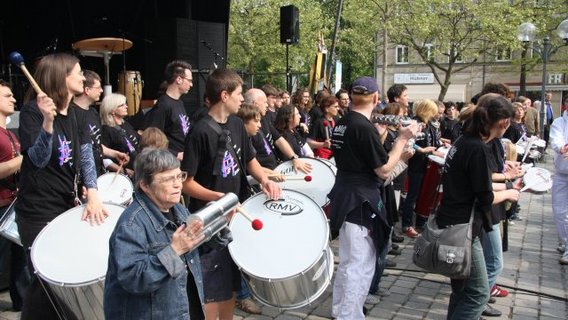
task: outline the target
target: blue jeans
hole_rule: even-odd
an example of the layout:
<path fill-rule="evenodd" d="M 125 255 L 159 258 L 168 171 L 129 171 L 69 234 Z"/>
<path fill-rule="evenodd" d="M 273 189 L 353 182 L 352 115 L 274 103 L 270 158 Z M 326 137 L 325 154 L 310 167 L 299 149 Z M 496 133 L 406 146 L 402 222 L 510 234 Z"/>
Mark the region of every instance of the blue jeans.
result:
<path fill-rule="evenodd" d="M 482 236 L 482 244 L 485 261 L 489 286 L 490 289 L 495 285 L 498 277 L 501 273 L 503 268 L 503 258 L 502 243 L 500 227 L 500 223 L 496 223 L 498 224 L 493 225 L 493 231 L 489 232 L 482 231 L 481 238 Z"/>
<path fill-rule="evenodd" d="M 385 268 L 386 266 L 386 262 L 388 251 L 389 251 L 391 246 L 389 245 L 385 246 L 384 250 L 377 257 L 375 272 L 373 277 L 369 291 L 369 294 L 375 294 L 378 292 L 379 288 L 379 284 Z"/>
<path fill-rule="evenodd" d="M 241 289 L 237 294 L 236 300 L 243 300 L 250 297 L 250 291 L 246 282 L 243 276 L 241 274 Z"/>
<path fill-rule="evenodd" d="M 421 173 L 414 173 L 408 172 L 408 178 L 409 184 L 407 196 L 404 203 L 402 213 L 402 230 L 408 227 L 413 226 L 413 218 L 415 205 L 420 191 L 423 174 Z"/>
<path fill-rule="evenodd" d="M 479 319 L 489 299 L 489 290 L 485 262 L 482 248 L 478 236 L 472 241 L 471 264 L 471 270 L 469 278 L 465 279 L 451 279 L 452 291 L 448 308 L 447 320 L 475 320 Z"/>

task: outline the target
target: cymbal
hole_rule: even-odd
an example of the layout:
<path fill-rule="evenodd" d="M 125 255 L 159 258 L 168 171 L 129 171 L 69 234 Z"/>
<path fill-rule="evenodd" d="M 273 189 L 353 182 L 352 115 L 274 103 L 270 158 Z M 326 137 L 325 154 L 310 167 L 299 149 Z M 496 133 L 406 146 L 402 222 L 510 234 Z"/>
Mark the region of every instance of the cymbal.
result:
<path fill-rule="evenodd" d="M 133 43 L 129 39 L 117 38 L 105 37 L 103 38 L 95 38 L 82 40 L 74 43 L 73 46 L 74 50 L 97 52 L 104 53 L 108 53 L 119 52 L 124 51 L 132 47 Z"/>

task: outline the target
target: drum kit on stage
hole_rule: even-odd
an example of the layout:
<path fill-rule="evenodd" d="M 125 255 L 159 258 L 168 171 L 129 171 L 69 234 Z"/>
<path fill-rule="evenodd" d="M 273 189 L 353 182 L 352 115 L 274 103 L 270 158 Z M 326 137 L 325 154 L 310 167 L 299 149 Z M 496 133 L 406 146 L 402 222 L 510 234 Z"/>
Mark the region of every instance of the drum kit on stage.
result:
<path fill-rule="evenodd" d="M 112 87 L 110 84 L 110 70 L 109 72 L 110 61 L 113 55 L 118 55 L 131 48 L 133 45 L 132 41 L 122 38 L 117 38 L 106 37 L 100 38 L 86 39 L 73 43 L 73 49 L 77 51 L 81 56 L 86 56 L 103 58 L 105 69 L 104 95 L 112 93 Z M 126 96 L 128 108 L 128 115 L 134 115 L 139 111 L 142 94 L 143 82 L 139 71 L 134 71 L 122 70 L 118 76 L 118 92 Z"/>

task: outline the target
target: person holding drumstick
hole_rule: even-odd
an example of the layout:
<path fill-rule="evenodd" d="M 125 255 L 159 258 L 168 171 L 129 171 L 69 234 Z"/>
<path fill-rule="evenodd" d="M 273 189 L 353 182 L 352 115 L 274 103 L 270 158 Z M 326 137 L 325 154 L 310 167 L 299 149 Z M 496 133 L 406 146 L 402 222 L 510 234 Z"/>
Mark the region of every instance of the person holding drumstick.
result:
<path fill-rule="evenodd" d="M 203 319 L 203 283 L 200 265 L 200 258 L 195 246 L 205 237 L 201 232 L 204 226 L 198 218 L 186 225 L 189 212 L 180 203 L 182 185 L 187 173 L 180 170 L 180 162 L 168 150 L 148 148 L 140 153 L 135 162 L 136 190 L 133 203 L 124 211 L 118 221 L 109 241 L 110 247 L 107 272 L 105 280 L 104 307 L 106 320 L 119 319 Z"/>
<path fill-rule="evenodd" d="M 332 316 L 339 320 L 361 320 L 365 318 L 363 308 L 375 270 L 377 252 L 381 252 L 387 246 L 391 228 L 387 221 L 384 204 L 379 191 L 383 182 L 389 178 L 392 171 L 399 160 L 407 141 L 416 134 L 417 126 L 415 122 L 401 129 L 399 137 L 388 155 L 384 149 L 377 130 L 370 121 L 371 114 L 379 100 L 379 90 L 375 79 L 370 77 L 362 77 L 355 80 L 352 86 L 353 110 L 339 120 L 333 132 L 331 140 L 338 171 L 335 183 L 329 195 L 331 208 L 330 217 L 330 227 L 332 234 L 339 234 L 339 253 L 340 261 L 333 286 Z"/>
<path fill-rule="evenodd" d="M 339 104 L 337 98 L 334 96 L 325 97 L 320 105 L 323 116 L 313 120 L 313 125 L 307 140 L 308 145 L 313 149 L 315 156 L 320 158 L 329 159 L 333 156 L 333 154 L 330 148 L 330 137 L 334 127 L 338 119 L 338 114 Z"/>
<path fill-rule="evenodd" d="M 103 145 L 127 154 L 130 160 L 126 165 L 125 171 L 131 179 L 133 176 L 133 163 L 139 150 L 139 143 L 140 137 L 134 128 L 124 119 L 127 115 L 127 111 L 128 107 L 126 103 L 126 98 L 123 94 L 112 93 L 104 98 L 102 102 L 100 112 L 102 127 L 102 136 L 101 138 Z"/>
<path fill-rule="evenodd" d="M 77 178 L 80 174 L 87 191 L 88 202 L 82 218 L 89 220 L 91 224 L 103 223 L 108 213 L 103 207 L 97 193 L 96 170 L 87 127 L 76 114 L 74 108 L 69 108 L 73 96 L 82 92 L 84 78 L 77 58 L 69 54 L 59 53 L 43 57 L 36 69 L 34 77 L 43 92 L 28 91 L 26 102 L 21 111 L 19 132 L 23 156 L 19 195 L 16 205 L 16 220 L 22 243 L 27 252 L 28 265 L 32 267 L 29 250 L 39 232 L 54 218 L 78 204 L 79 194 L 77 187 Z M 32 281 L 27 290 L 22 310 L 22 319 L 58 319 L 57 314 L 36 275 L 32 273 Z"/>
<path fill-rule="evenodd" d="M 244 99 L 242 95 L 242 80 L 236 72 L 224 69 L 216 69 L 208 78 L 206 84 L 206 96 L 210 104 L 208 115 L 198 121 L 186 140 L 182 168 L 188 172 L 188 177 L 183 186 L 183 191 L 191 197 L 189 205 L 192 212 L 199 210 L 209 202 L 217 200 L 229 191 L 238 195 L 241 202 L 249 196 L 246 175 L 247 171 L 259 182 L 263 191 L 272 199 L 277 199 L 282 191 L 277 184 L 269 179 L 256 159 L 254 150 L 247 135 L 242 120 L 235 115 Z M 240 274 L 226 247 L 222 248 L 214 248 L 206 243 L 201 247 L 201 262 L 204 280 L 205 310 L 206 319 L 233 319 L 233 312 L 235 304 L 235 292 L 240 291 Z"/>

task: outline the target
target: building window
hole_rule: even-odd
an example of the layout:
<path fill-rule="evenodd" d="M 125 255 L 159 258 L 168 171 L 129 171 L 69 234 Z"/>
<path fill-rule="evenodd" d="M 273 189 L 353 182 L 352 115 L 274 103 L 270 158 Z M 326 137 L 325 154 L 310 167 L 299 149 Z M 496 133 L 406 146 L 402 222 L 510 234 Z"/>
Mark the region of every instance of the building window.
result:
<path fill-rule="evenodd" d="M 497 50 L 496 57 L 496 61 L 499 62 L 511 61 L 512 59 L 512 50 L 509 48 L 498 48 Z"/>
<path fill-rule="evenodd" d="M 461 53 L 458 53 L 455 58 L 455 63 L 463 63 L 464 61 L 462 56 Z M 451 57 L 450 52 L 448 52 L 448 62 L 450 61 Z"/>
<path fill-rule="evenodd" d="M 408 56 L 408 47 L 403 45 L 398 45 L 396 48 L 396 63 L 399 64 L 407 64 L 409 63 Z"/>
<path fill-rule="evenodd" d="M 433 46 L 432 44 L 425 44 L 426 56 L 427 61 L 434 61 Z"/>

